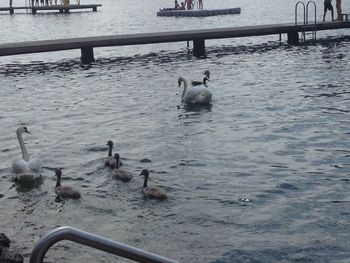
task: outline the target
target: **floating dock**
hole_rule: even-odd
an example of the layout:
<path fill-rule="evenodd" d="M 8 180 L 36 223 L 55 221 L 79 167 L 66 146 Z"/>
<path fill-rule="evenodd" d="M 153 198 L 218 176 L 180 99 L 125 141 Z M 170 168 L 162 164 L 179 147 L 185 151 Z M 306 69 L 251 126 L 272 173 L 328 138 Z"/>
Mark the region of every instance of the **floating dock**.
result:
<path fill-rule="evenodd" d="M 241 8 L 228 8 L 226 9 L 202 9 L 182 10 L 161 10 L 157 12 L 157 16 L 162 16 L 173 17 L 171 16 L 180 17 L 203 17 L 210 16 L 223 15 L 236 14 L 240 14 L 241 12 Z"/>
<path fill-rule="evenodd" d="M 69 13 L 71 9 L 72 10 L 76 10 L 91 9 L 95 12 L 97 11 L 97 7 L 101 7 L 103 5 L 99 4 L 90 4 L 84 5 L 76 4 L 74 5 L 59 5 L 39 6 L 28 6 L 8 7 L 0 7 L 0 11 L 7 11 L 11 14 L 14 14 L 15 10 L 30 10 L 32 14 L 36 14 L 38 10 L 39 11 L 57 11 L 60 13 Z"/>

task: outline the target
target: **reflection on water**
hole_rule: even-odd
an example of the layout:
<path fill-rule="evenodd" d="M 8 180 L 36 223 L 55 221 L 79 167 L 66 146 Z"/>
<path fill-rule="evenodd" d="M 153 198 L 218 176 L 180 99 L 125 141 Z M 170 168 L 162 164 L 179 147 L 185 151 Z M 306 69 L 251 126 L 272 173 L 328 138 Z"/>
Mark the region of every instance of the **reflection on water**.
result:
<path fill-rule="evenodd" d="M 206 111 L 210 112 L 212 108 L 212 104 L 208 104 L 210 105 L 184 105 L 184 108 L 186 112 L 206 112 Z"/>
<path fill-rule="evenodd" d="M 19 192 L 28 192 L 32 190 L 34 188 L 40 187 L 40 185 L 44 182 L 44 178 L 42 177 L 40 177 L 32 181 L 23 181 L 21 182 L 17 181 L 13 181 L 15 182 L 16 190 Z"/>

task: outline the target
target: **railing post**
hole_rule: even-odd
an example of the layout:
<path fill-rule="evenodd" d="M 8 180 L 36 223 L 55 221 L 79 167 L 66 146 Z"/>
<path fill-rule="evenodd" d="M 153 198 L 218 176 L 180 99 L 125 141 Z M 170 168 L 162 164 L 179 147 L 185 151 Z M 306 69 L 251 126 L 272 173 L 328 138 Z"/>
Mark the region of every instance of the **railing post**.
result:
<path fill-rule="evenodd" d="M 205 39 L 199 38 L 201 39 L 194 39 L 193 42 L 193 55 L 198 58 L 201 57 L 206 56 L 205 47 Z"/>
<path fill-rule="evenodd" d="M 91 47 L 85 47 L 81 48 L 81 60 L 83 64 L 90 64 L 90 63 L 95 61 L 94 56 L 93 48 Z"/>

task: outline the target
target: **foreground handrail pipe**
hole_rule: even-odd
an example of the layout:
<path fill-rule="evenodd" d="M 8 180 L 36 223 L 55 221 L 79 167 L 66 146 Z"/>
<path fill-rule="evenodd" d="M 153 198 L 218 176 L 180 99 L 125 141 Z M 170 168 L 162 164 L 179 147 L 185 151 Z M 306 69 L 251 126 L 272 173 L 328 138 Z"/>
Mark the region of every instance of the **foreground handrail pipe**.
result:
<path fill-rule="evenodd" d="M 62 240 L 68 240 L 100 250 L 119 256 L 138 262 L 145 263 L 179 263 L 179 262 L 154 254 L 108 239 L 99 236 L 74 228 L 65 226 L 67 227 L 60 227 L 51 231 L 40 239 L 35 245 L 32 251 L 30 258 L 30 263 L 42 263 L 46 253 L 52 245 Z"/>

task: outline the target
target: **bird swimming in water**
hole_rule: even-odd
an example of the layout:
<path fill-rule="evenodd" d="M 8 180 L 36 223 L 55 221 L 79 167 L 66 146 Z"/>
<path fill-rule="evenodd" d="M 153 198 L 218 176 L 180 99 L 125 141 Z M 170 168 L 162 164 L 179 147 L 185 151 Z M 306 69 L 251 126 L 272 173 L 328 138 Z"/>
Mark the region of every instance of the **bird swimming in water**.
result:
<path fill-rule="evenodd" d="M 114 157 L 112 155 L 113 145 L 113 141 L 109 140 L 107 143 L 108 148 L 109 146 L 108 155 L 105 160 L 105 166 L 107 166 L 111 168 L 114 168 L 115 167 L 115 163 L 116 161 Z"/>
<path fill-rule="evenodd" d="M 207 87 L 207 81 L 209 81 L 209 80 L 206 76 L 205 78 L 204 76 L 203 81 L 193 81 L 191 82 L 192 86 L 196 86 L 205 85 L 203 86 Z"/>
<path fill-rule="evenodd" d="M 144 182 L 142 192 L 144 196 L 144 197 L 152 199 L 164 200 L 167 199 L 167 194 L 159 188 L 158 187 L 150 186 L 147 185 L 149 176 L 149 172 L 147 169 L 143 169 L 141 173 L 140 172 L 140 176 L 143 175 L 144 177 Z"/>
<path fill-rule="evenodd" d="M 123 167 L 120 168 L 120 157 L 118 153 L 115 153 L 114 156 L 115 160 L 116 160 L 114 169 L 112 172 L 112 178 L 118 180 L 125 182 L 129 182 L 132 178 L 132 174 Z"/>
<path fill-rule="evenodd" d="M 206 82 L 210 80 L 210 72 L 209 70 L 205 70 L 203 73 L 204 76 L 203 81 L 193 81 L 191 82 L 192 86 L 204 85 L 207 86 L 206 83 Z"/>
<path fill-rule="evenodd" d="M 210 105 L 212 98 L 212 94 L 207 87 L 203 86 L 205 85 L 190 87 L 192 88 L 188 88 L 186 79 L 182 77 L 178 77 L 178 84 L 180 88 L 182 83 L 184 83 L 184 87 L 182 95 L 182 99 L 181 102 L 185 103 L 188 105 Z"/>
<path fill-rule="evenodd" d="M 57 169 L 55 170 L 56 180 L 55 192 L 59 197 L 63 198 L 80 199 L 81 197 L 81 195 L 79 191 L 72 187 L 66 185 L 62 186 L 61 183 L 62 170 L 61 169 Z"/>
<path fill-rule="evenodd" d="M 14 161 L 12 164 L 12 171 L 14 180 L 18 181 L 19 182 L 30 182 L 41 177 L 41 171 L 42 165 L 40 160 L 38 159 L 30 159 L 30 158 L 23 140 L 22 134 L 25 133 L 30 133 L 26 126 L 22 126 L 17 128 L 16 132 L 18 141 L 20 145 L 21 150 L 23 159 Z"/>

